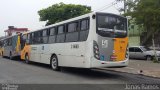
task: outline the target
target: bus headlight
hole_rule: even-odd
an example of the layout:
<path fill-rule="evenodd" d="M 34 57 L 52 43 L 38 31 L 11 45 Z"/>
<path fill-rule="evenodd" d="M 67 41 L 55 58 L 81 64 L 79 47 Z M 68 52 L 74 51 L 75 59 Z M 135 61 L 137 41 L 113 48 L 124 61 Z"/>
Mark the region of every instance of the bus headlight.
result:
<path fill-rule="evenodd" d="M 96 41 L 93 41 L 93 47 L 94 57 L 99 60 L 100 60 L 100 56 L 99 49 L 98 45 Z"/>

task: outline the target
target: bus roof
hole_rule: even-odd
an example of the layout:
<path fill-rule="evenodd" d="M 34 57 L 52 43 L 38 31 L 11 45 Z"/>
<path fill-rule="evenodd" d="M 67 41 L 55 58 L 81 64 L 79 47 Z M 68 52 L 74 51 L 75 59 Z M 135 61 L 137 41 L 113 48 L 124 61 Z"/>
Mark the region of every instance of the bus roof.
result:
<path fill-rule="evenodd" d="M 60 22 L 47 26 L 44 27 L 40 29 L 35 29 L 37 30 L 26 32 L 28 33 L 32 33 L 33 32 L 42 30 L 54 27 L 55 26 L 56 26 L 66 23 L 71 22 L 75 20 L 81 19 L 89 17 L 94 14 L 107 14 L 119 16 L 125 18 L 125 17 L 115 14 L 111 13 L 101 12 L 92 12 L 87 14 L 86 14 L 76 17 L 66 20 Z"/>
<path fill-rule="evenodd" d="M 19 35 L 20 34 L 16 34 L 16 35 L 4 37 L 4 38 L 0 40 L 1 41 L 2 41 L 9 38 Z"/>

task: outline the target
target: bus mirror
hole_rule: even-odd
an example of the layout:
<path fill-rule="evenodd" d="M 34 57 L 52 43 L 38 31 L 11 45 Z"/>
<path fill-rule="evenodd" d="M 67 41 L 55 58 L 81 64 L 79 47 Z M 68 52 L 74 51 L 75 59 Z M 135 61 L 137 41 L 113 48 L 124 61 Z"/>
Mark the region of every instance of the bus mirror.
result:
<path fill-rule="evenodd" d="M 95 13 L 93 16 L 92 14 L 92 18 L 95 19 L 96 17 Z"/>

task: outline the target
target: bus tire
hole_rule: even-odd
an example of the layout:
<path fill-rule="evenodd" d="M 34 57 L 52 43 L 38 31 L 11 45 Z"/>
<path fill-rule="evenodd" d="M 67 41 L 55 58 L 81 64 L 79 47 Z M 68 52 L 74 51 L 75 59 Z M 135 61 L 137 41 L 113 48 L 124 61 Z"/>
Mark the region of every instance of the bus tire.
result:
<path fill-rule="evenodd" d="M 28 54 L 26 54 L 25 57 L 25 63 L 28 64 L 30 63 Z"/>
<path fill-rule="evenodd" d="M 58 59 L 56 55 L 52 55 L 50 63 L 51 67 L 54 71 L 59 71 L 60 69 L 60 67 L 58 65 Z"/>
<path fill-rule="evenodd" d="M 13 57 L 11 52 L 10 51 L 9 59 L 12 60 L 13 60 Z"/>

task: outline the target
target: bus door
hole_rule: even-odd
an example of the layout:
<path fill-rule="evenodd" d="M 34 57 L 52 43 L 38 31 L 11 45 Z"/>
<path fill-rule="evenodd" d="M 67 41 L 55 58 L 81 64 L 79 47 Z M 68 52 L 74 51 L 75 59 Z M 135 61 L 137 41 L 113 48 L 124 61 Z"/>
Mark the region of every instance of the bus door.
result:
<path fill-rule="evenodd" d="M 20 55 L 20 50 L 21 52 L 20 45 L 20 35 L 15 35 L 17 36 L 13 36 L 12 39 L 12 49 L 11 47 L 12 54 L 13 56 L 17 56 Z"/>
<path fill-rule="evenodd" d="M 40 38 L 39 37 L 35 37 L 34 34 L 36 35 L 36 33 L 33 33 L 31 34 L 32 40 L 31 50 L 30 59 L 36 62 L 40 62 L 40 48 L 41 50 Z"/>
<path fill-rule="evenodd" d="M 39 54 L 40 50 L 40 46 L 38 45 L 32 45 L 31 48 L 30 59 L 36 62 L 39 62 L 40 60 L 40 52 Z"/>
<path fill-rule="evenodd" d="M 40 56 L 41 62 L 45 63 L 47 63 L 45 62 L 49 60 L 49 56 L 46 54 L 49 52 L 49 48 L 47 46 L 49 45 L 42 45 L 41 48 L 40 53 L 41 51 Z"/>
<path fill-rule="evenodd" d="M 40 42 L 44 44 L 41 44 L 40 49 L 40 56 L 41 62 L 46 63 L 46 60 L 47 62 L 50 58 L 49 51 L 49 47 L 47 43 L 48 43 L 48 38 L 49 40 L 48 33 L 47 35 L 48 30 L 43 30 L 43 32 L 41 40 L 43 40 Z M 49 62 L 48 61 L 48 63 L 49 63 Z"/>

